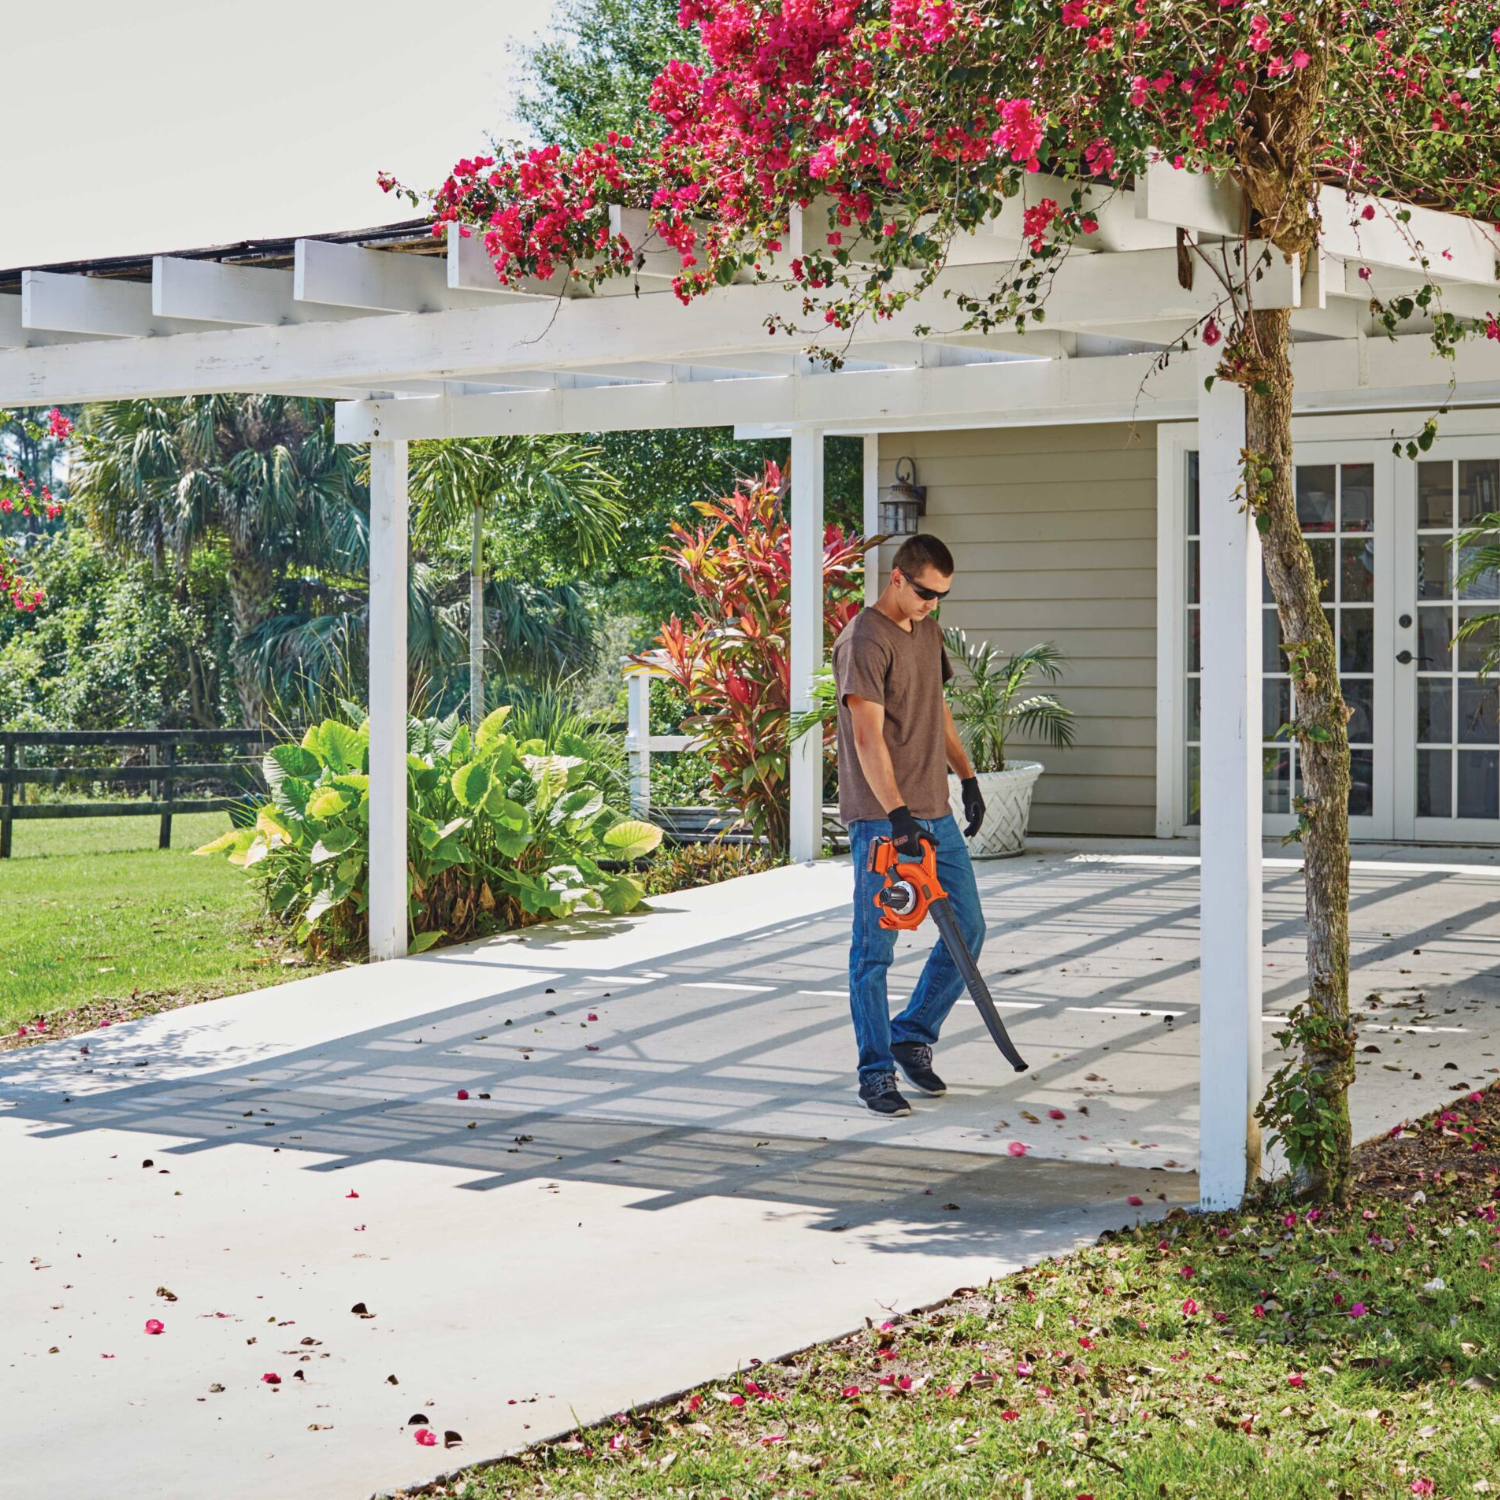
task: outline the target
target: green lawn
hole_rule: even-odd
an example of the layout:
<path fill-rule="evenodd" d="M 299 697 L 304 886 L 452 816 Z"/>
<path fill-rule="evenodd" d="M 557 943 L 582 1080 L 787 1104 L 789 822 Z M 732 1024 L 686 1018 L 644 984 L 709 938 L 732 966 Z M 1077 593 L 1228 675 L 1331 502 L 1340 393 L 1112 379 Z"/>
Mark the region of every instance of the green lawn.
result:
<path fill-rule="evenodd" d="M 0 862 L 0 912 L 4 913 L 4 941 L 0 945 L 0 1035 L 40 1014 L 111 1001 L 128 1002 L 133 990 L 155 998 L 142 1008 L 250 988 L 285 977 L 270 931 L 259 928 L 260 906 L 252 882 L 221 858 L 194 858 L 190 851 L 229 827 L 225 814 L 187 814 L 174 819 L 172 850 L 157 850 L 158 819 L 151 817 L 18 822 L 14 827 L 13 858 Z"/>
<path fill-rule="evenodd" d="M 1500 1089 L 1363 1152 L 1361 1185 L 1349 1209 L 1320 1213 L 1269 1206 L 1242 1214 L 1174 1218 L 1107 1236 L 1097 1246 L 955 1296 L 948 1303 L 741 1373 L 653 1411 L 629 1412 L 498 1464 L 472 1469 L 421 1492 L 454 1500 L 588 1500 L 900 1497 L 1096 1500 L 1240 1500 L 1403 1500 L 1500 1492 L 1500 1260 L 1494 1217 L 1500 1150 Z"/>

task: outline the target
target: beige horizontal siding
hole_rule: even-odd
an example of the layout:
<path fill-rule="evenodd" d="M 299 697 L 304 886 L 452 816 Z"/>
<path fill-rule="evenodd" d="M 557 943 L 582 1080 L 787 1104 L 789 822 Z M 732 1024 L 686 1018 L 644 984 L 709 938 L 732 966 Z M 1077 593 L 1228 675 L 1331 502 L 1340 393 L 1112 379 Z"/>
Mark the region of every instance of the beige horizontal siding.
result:
<path fill-rule="evenodd" d="M 881 486 L 891 484 L 897 457 L 911 457 L 929 494 L 924 528 L 944 538 L 954 550 L 959 568 L 942 619 L 1009 651 L 1051 639 L 1069 658 L 1056 692 L 1076 714 L 1077 743 L 1065 752 L 1017 740 L 1015 754 L 1042 760 L 1048 769 L 1036 787 L 1031 827 L 1039 833 L 1149 835 L 1155 826 L 1156 668 L 1156 461 L 1154 427 L 1099 424 L 1086 426 L 891 434 L 880 438 Z"/>

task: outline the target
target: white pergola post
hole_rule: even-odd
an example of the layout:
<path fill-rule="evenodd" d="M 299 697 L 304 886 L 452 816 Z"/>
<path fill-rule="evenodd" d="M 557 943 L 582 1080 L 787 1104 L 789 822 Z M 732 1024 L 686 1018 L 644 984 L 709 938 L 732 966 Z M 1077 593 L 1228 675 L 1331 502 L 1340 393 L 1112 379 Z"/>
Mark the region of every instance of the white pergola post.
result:
<path fill-rule="evenodd" d="M 407 951 L 407 682 L 408 530 L 407 441 L 378 439 L 370 444 L 370 518 L 369 653 L 370 773 L 369 949 L 371 960 L 402 957 Z"/>
<path fill-rule="evenodd" d="M 820 428 L 794 427 L 791 433 L 791 632 L 789 659 L 792 710 L 794 714 L 813 707 L 812 684 L 823 663 L 823 433 Z M 789 778 L 790 813 L 789 852 L 794 863 L 816 860 L 822 845 L 821 736 L 809 732 L 791 747 Z"/>
<path fill-rule="evenodd" d="M 1201 692 L 1200 1204 L 1209 1210 L 1237 1206 L 1260 1167 L 1259 1131 L 1252 1115 L 1261 1093 L 1262 1019 L 1261 548 L 1253 520 L 1237 497 L 1245 438 L 1245 401 L 1240 387 L 1221 379 L 1199 393 L 1199 449 Z M 1198 363 L 1200 378 L 1212 374 L 1216 360 L 1207 349 Z"/>
<path fill-rule="evenodd" d="M 866 434 L 863 439 L 863 523 L 863 533 L 866 538 L 879 534 L 879 493 L 878 488 L 879 434 Z M 878 547 L 865 553 L 865 604 L 872 607 L 882 591 L 884 582 L 880 562 L 880 551 Z"/>

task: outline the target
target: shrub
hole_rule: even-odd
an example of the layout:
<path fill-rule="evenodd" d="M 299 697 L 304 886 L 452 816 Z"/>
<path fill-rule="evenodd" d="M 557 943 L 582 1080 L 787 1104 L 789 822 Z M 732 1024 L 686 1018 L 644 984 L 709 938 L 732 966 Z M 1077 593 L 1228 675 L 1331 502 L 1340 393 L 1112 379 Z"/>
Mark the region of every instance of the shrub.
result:
<path fill-rule="evenodd" d="M 645 892 L 635 876 L 602 870 L 600 861 L 633 861 L 657 847 L 662 833 L 653 824 L 627 818 L 607 804 L 600 770 L 564 741 L 550 752 L 541 740 L 519 741 L 504 728 L 509 708 L 491 712 L 473 735 L 456 717 L 408 721 L 408 846 L 410 949 L 420 953 L 444 936 L 456 941 L 488 928 L 521 926 L 590 909 L 622 914 L 637 905 Z M 368 804 L 368 725 L 327 719 L 307 731 L 301 743 L 276 745 L 263 759 L 271 799 L 257 810 L 254 825 L 234 830 L 196 852 L 227 852 L 231 861 L 260 875 L 270 910 L 294 929 L 297 939 L 321 953 L 338 954 L 357 948 L 367 940 Z"/>
<path fill-rule="evenodd" d="M 645 889 L 648 897 L 708 885 L 777 867 L 784 861 L 764 845 L 731 843 L 716 840 L 706 843 L 685 845 L 659 851 L 645 874 Z"/>
<path fill-rule="evenodd" d="M 696 502 L 696 508 L 714 524 L 693 531 L 674 523 L 671 543 L 663 549 L 700 603 L 689 625 L 674 616 L 660 630 L 658 650 L 638 660 L 664 668 L 686 696 L 693 717 L 683 722 L 714 766 L 713 786 L 778 853 L 786 848 L 788 824 L 789 665 L 791 546 L 790 526 L 782 514 L 782 473 L 775 464 L 767 464 L 763 477 L 716 502 Z M 832 524 L 824 530 L 824 650 L 861 607 L 863 540 Z"/>

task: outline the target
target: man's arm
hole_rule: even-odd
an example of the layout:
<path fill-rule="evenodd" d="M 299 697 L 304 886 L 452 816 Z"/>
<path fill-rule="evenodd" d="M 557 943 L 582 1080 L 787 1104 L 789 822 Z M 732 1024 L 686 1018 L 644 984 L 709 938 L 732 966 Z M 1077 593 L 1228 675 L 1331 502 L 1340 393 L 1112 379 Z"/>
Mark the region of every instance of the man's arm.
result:
<path fill-rule="evenodd" d="M 946 761 L 951 770 L 963 781 L 972 778 L 974 773 L 958 732 L 948 704 L 944 700 L 944 732 Z"/>
<path fill-rule="evenodd" d="M 888 749 L 883 737 L 884 705 L 851 693 L 845 697 L 850 712 L 856 751 L 864 777 L 874 795 L 887 812 L 905 803 L 899 789 Z"/>

